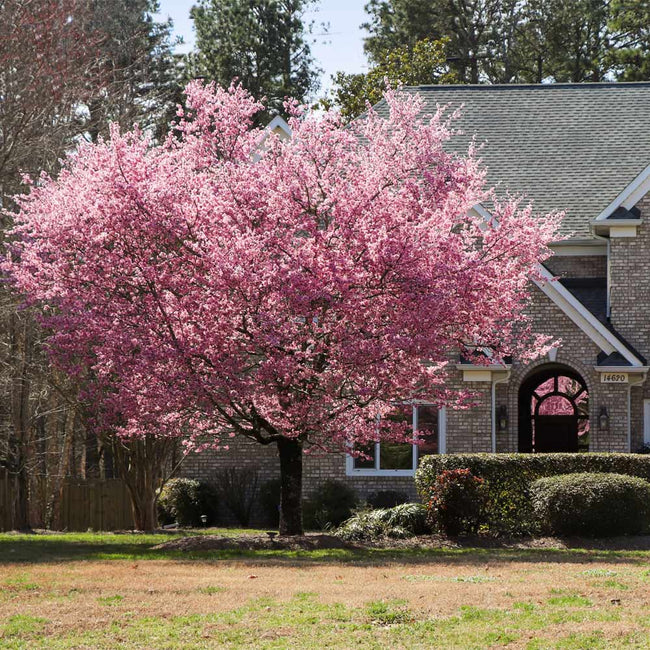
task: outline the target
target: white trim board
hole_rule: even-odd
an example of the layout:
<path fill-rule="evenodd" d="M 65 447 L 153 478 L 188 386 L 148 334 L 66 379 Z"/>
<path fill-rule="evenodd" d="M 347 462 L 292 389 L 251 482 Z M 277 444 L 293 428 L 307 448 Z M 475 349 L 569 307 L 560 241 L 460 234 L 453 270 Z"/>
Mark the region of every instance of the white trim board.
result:
<path fill-rule="evenodd" d="M 576 256 L 585 257 L 600 256 L 605 257 L 607 254 L 607 243 L 601 239 L 585 240 L 573 240 L 569 239 L 558 242 L 552 242 L 549 246 L 554 253 L 554 257 L 565 257 Z"/>
<path fill-rule="evenodd" d="M 650 445 L 650 399 L 643 399 L 643 441 L 644 445 Z"/>
<path fill-rule="evenodd" d="M 635 368 L 644 367 L 644 363 L 637 357 L 567 289 L 558 281 L 554 281 L 555 276 L 542 265 L 538 263 L 537 270 L 543 278 L 542 282 L 534 280 L 535 285 L 570 318 L 601 350 L 608 354 L 618 352 Z M 478 214 L 487 220 L 493 217 L 482 205 L 478 204 L 472 209 Z M 650 166 L 645 170 L 646 176 L 644 182 L 649 183 L 646 191 L 650 190 Z M 642 183 L 638 182 L 639 188 Z"/>
<path fill-rule="evenodd" d="M 417 444 L 412 444 L 412 465 L 413 469 L 394 470 L 388 469 L 366 468 L 354 468 L 354 458 L 350 455 L 346 453 L 346 476 L 369 476 L 392 477 L 413 477 L 417 469 L 419 456 Z M 445 406 L 438 409 L 438 454 L 443 454 L 447 452 L 447 411 Z M 413 427 L 415 431 L 417 427 L 417 404 L 413 404 Z M 375 444 L 375 465 L 380 461 L 379 446 L 383 443 L 379 442 Z"/>
<path fill-rule="evenodd" d="M 634 367 L 644 367 L 643 362 L 638 358 L 609 330 L 567 289 L 558 281 L 553 281 L 554 276 L 541 264 L 539 270 L 545 282 L 534 281 L 537 286 L 604 352 L 608 354 L 618 352 Z"/>
<path fill-rule="evenodd" d="M 286 121 L 280 116 L 275 116 L 268 124 L 265 128 L 265 132 L 272 132 L 276 129 L 280 129 L 284 133 L 289 140 L 292 135 L 292 131 L 290 127 Z"/>
<path fill-rule="evenodd" d="M 596 365 L 592 367 L 596 371 L 602 373 L 616 373 L 639 374 L 643 374 L 647 373 L 650 369 L 650 367 L 646 366 L 600 366 Z"/>
<path fill-rule="evenodd" d="M 637 204 L 650 190 L 650 165 L 648 165 L 591 223 L 605 221 L 618 207 L 623 207 L 629 210 Z"/>

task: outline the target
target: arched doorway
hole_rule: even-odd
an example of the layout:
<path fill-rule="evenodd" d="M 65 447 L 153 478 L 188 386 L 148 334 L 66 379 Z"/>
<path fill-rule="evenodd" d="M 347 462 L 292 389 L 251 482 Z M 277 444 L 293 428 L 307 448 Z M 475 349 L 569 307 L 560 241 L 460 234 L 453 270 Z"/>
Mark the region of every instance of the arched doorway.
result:
<path fill-rule="evenodd" d="M 523 381 L 519 390 L 519 451 L 540 453 L 589 451 L 589 402 L 587 386 L 581 376 L 570 367 L 559 364 L 547 364 L 536 369 Z"/>

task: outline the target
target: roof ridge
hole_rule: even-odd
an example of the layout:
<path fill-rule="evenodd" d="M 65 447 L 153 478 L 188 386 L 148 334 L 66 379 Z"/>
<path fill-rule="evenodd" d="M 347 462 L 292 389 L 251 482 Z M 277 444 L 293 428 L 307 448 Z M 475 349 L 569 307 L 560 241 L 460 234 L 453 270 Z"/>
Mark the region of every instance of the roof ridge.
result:
<path fill-rule="evenodd" d="M 606 82 L 567 82 L 534 84 L 530 83 L 526 84 L 441 84 L 425 84 L 414 86 L 404 86 L 404 90 L 427 90 L 431 89 L 460 90 L 492 90 L 533 89 L 537 90 L 546 89 L 568 89 L 577 90 L 611 88 L 629 88 L 650 87 L 650 81 L 634 81 L 622 82 L 608 81 Z"/>

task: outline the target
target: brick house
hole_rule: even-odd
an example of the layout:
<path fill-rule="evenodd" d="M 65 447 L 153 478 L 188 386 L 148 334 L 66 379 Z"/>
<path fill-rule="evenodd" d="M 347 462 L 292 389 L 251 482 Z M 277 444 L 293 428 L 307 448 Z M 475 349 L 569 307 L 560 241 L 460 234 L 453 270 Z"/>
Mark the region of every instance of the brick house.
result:
<path fill-rule="evenodd" d="M 413 446 L 377 444 L 371 462 L 334 454 L 310 454 L 305 457 L 304 490 L 307 494 L 328 478 L 347 482 L 363 497 L 374 491 L 389 489 L 414 493 L 413 474 L 422 453 L 546 451 L 636 451 L 650 442 L 650 381 L 646 381 L 650 351 L 650 82 L 519 86 L 435 86 L 411 88 L 407 92 L 419 93 L 433 112 L 438 104 L 463 109 L 457 127 L 464 131 L 451 144 L 462 152 L 474 136 L 485 145 L 481 155 L 488 170 L 488 183 L 497 187 L 497 194 L 522 193 L 532 200 L 537 212 L 566 211 L 563 229 L 568 238 L 552 246 L 555 254 L 542 270 L 550 282 L 533 286 L 530 308 L 536 329 L 562 341 L 545 357 L 525 366 L 514 359 L 509 366 L 472 366 L 458 359 L 449 372 L 450 386 L 474 390 L 476 407 L 466 410 L 413 407 L 413 426 L 430 434 L 420 450 Z M 183 474 L 210 480 L 220 468 L 236 466 L 258 471 L 261 480 L 279 475 L 276 447 L 266 448 L 240 438 L 228 452 L 206 452 L 186 458 Z M 491 205 L 476 205 L 476 211 L 488 214 Z M 276 118 L 272 128 L 284 128 Z"/>

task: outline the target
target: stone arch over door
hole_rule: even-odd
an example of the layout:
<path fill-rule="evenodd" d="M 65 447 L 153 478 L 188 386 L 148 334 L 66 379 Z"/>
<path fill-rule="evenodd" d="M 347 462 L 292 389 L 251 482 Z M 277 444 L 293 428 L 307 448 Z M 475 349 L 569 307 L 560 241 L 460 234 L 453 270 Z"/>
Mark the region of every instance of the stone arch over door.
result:
<path fill-rule="evenodd" d="M 581 373 L 569 365 L 561 363 L 544 363 L 529 370 L 521 382 L 518 389 L 518 451 L 523 452 L 535 452 L 540 453 L 589 451 L 589 388 Z"/>

